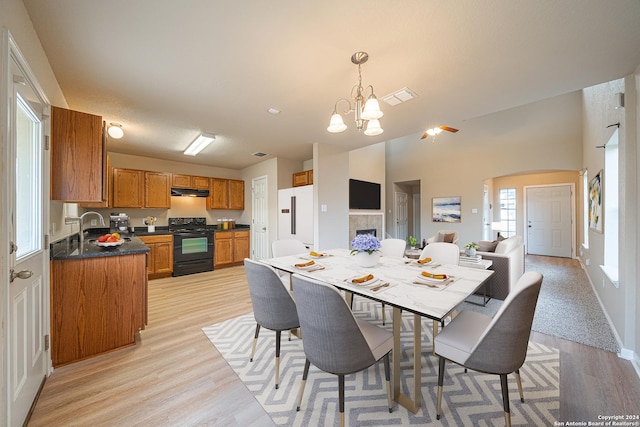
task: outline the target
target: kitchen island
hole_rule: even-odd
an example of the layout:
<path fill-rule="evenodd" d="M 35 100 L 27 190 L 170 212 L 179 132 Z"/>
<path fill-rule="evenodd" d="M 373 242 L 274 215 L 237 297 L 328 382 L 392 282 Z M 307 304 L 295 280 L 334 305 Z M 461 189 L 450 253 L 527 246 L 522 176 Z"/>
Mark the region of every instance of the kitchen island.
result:
<path fill-rule="evenodd" d="M 99 234 L 85 236 L 83 247 L 78 247 L 78 235 L 66 238 L 51 245 L 51 354 L 53 366 L 60 366 L 123 347 L 135 344 L 136 334 L 145 327 L 147 320 L 147 277 L 146 254 L 150 249 L 136 236 L 128 236 L 122 245 L 106 248 L 97 246 L 95 242 Z"/>

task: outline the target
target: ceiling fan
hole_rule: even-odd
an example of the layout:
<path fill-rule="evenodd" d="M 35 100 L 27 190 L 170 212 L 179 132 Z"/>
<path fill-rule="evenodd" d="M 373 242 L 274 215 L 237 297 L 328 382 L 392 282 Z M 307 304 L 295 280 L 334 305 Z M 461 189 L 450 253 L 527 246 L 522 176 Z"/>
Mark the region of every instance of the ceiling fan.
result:
<path fill-rule="evenodd" d="M 424 139 L 430 136 L 434 137 L 443 131 L 447 131 L 453 133 L 459 132 L 457 131 L 459 130 L 452 127 L 446 126 L 438 126 L 440 127 L 436 127 L 429 129 L 427 129 L 420 139 Z"/>

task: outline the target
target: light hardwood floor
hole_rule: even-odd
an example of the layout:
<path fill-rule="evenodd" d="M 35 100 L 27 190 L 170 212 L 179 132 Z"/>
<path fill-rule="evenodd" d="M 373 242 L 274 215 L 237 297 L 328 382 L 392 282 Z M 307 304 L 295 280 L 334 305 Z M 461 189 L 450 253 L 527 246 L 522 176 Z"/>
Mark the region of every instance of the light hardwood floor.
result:
<path fill-rule="evenodd" d="M 202 332 L 201 328 L 252 311 L 243 267 L 233 267 L 212 272 L 175 278 L 160 279 L 149 282 L 149 322 L 136 345 L 56 369 L 46 381 L 28 426 L 191 426 L 198 425 L 221 426 L 272 426 L 272 421 Z M 640 414 L 640 380 L 630 364 L 612 353 L 534 332 L 531 339 L 560 350 L 560 421 L 588 420 L 597 421 L 597 415 Z"/>

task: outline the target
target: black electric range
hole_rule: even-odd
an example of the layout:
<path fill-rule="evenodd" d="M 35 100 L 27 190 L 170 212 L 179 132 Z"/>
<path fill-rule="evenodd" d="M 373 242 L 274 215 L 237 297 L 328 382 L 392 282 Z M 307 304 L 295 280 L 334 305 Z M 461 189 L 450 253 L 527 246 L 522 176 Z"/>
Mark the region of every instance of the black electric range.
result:
<path fill-rule="evenodd" d="M 180 276 L 209 271 L 213 271 L 214 243 L 214 234 L 212 230 L 207 229 L 206 222 L 206 218 L 202 217 L 188 218 L 190 217 L 182 217 L 178 218 L 169 218 L 168 230 L 174 235 L 174 257 L 173 276 Z"/>

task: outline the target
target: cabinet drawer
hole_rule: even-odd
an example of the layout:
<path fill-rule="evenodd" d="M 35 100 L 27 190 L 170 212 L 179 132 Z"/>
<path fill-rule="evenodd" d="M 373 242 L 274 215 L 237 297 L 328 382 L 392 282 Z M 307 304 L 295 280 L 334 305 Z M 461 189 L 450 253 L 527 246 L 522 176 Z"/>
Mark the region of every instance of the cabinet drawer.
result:
<path fill-rule="evenodd" d="M 152 236 L 139 236 L 140 240 L 145 244 L 150 243 L 173 243 L 173 235 L 154 235 Z"/>
<path fill-rule="evenodd" d="M 232 239 L 234 237 L 234 233 L 232 232 L 216 232 L 214 238 L 214 240 L 228 239 Z"/>
<path fill-rule="evenodd" d="M 248 237 L 249 237 L 250 233 L 247 229 L 246 231 L 235 231 L 235 238 Z"/>

